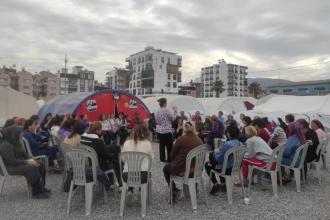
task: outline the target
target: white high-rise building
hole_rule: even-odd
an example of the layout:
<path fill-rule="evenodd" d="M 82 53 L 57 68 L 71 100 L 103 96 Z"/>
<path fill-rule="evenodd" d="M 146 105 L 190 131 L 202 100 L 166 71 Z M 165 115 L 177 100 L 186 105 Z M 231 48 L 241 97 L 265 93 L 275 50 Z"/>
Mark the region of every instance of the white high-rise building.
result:
<path fill-rule="evenodd" d="M 203 67 L 201 71 L 201 77 L 204 89 L 204 97 L 216 97 L 216 93 L 213 88 L 215 82 L 221 80 L 224 85 L 224 92 L 220 94 L 220 97 L 234 96 L 239 97 L 247 96 L 247 81 L 246 76 L 248 67 L 234 64 L 227 64 L 222 58 L 218 63 L 211 66 Z"/>
<path fill-rule="evenodd" d="M 181 73 L 180 69 L 182 61 L 182 57 L 175 53 L 164 51 L 160 49 L 156 49 L 153 47 L 146 47 L 145 50 L 131 55 L 125 60 L 128 64 L 127 69 L 129 69 L 131 73 L 129 85 L 129 92 L 135 95 L 158 94 L 166 93 L 167 94 L 178 94 L 178 85 L 181 81 Z"/>

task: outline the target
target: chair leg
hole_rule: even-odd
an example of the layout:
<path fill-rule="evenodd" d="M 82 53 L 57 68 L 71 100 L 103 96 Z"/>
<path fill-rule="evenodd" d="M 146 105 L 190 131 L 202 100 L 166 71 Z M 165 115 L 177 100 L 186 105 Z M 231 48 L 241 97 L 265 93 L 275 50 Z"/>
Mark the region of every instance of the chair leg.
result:
<path fill-rule="evenodd" d="M 302 176 L 302 181 L 305 186 L 306 183 L 306 176 L 304 166 L 303 166 L 301 170 Z"/>
<path fill-rule="evenodd" d="M 301 192 L 301 174 L 300 169 L 294 169 L 294 174 L 296 183 L 297 191 L 297 192 Z"/>
<path fill-rule="evenodd" d="M 317 175 L 318 177 L 319 185 L 321 185 L 321 165 L 320 161 L 319 161 L 315 163 L 316 167 Z"/>
<path fill-rule="evenodd" d="M 147 197 L 149 205 L 150 204 L 152 200 L 152 180 L 153 179 L 149 178 L 148 187 L 148 196 Z"/>
<path fill-rule="evenodd" d="M 283 186 L 282 179 L 282 175 L 281 168 L 279 168 L 278 173 L 279 177 L 280 187 L 282 190 Z"/>
<path fill-rule="evenodd" d="M 321 153 L 321 157 L 323 164 L 323 168 L 326 169 L 327 169 L 327 155 L 323 153 L 322 155 Z"/>
<path fill-rule="evenodd" d="M 232 178 L 231 176 L 227 176 L 225 177 L 226 185 L 227 193 L 228 203 L 231 204 L 232 204 L 233 200 L 232 202 L 232 197 L 233 183 Z M 243 185 L 243 182 L 240 183 Z"/>
<path fill-rule="evenodd" d="M 173 189 L 172 191 L 173 185 L 173 181 L 171 177 L 170 179 L 170 204 L 173 204 Z"/>
<path fill-rule="evenodd" d="M 0 180 L 0 195 L 1 195 L 4 185 L 5 181 L 5 177 L 1 177 Z"/>
<path fill-rule="evenodd" d="M 121 195 L 120 210 L 120 216 L 123 216 L 125 203 L 127 190 L 127 185 L 124 183 L 123 183 Z"/>
<path fill-rule="evenodd" d="M 73 189 L 74 185 L 72 181 L 71 180 L 69 194 L 67 202 L 67 214 L 71 213 L 70 212 L 71 198 L 72 200 Z"/>
<path fill-rule="evenodd" d="M 277 199 L 278 196 L 278 192 L 277 179 L 277 173 L 276 171 L 272 171 L 273 172 L 270 172 L 271 176 L 272 186 L 274 195 Z"/>
<path fill-rule="evenodd" d="M 145 217 L 146 215 L 146 210 L 147 200 L 148 184 L 142 184 L 141 187 L 141 205 L 142 209 L 141 214 L 142 212 L 142 217 Z"/>
<path fill-rule="evenodd" d="M 93 198 L 93 188 L 94 184 L 89 184 L 89 183 L 85 185 L 85 208 L 86 216 L 89 216 L 91 214 Z"/>
<path fill-rule="evenodd" d="M 253 167 L 254 166 L 249 166 L 248 171 L 248 198 L 250 195 L 250 190 L 252 181 Z M 243 184 L 243 182 L 240 183 Z"/>
<path fill-rule="evenodd" d="M 196 183 L 193 181 L 189 181 L 188 184 L 190 197 L 191 199 L 192 207 L 193 211 L 197 210 L 197 202 L 196 187 Z"/>
<path fill-rule="evenodd" d="M 244 185 L 245 184 L 241 184 L 242 195 L 244 199 L 245 197 L 245 190 Z M 239 181 L 242 183 L 243 183 L 242 171 L 241 173 L 240 171 L 238 175 L 239 177 Z"/>
<path fill-rule="evenodd" d="M 32 197 L 32 186 L 27 182 L 28 195 L 28 199 L 31 199 Z"/>
<path fill-rule="evenodd" d="M 207 200 L 208 196 L 207 198 L 207 192 L 204 185 L 203 179 L 201 177 L 201 190 L 204 196 L 205 201 L 207 208 L 208 206 L 208 198 Z"/>
<path fill-rule="evenodd" d="M 104 202 L 107 203 L 108 202 L 107 191 L 104 185 L 102 183 L 102 188 L 104 195 Z"/>

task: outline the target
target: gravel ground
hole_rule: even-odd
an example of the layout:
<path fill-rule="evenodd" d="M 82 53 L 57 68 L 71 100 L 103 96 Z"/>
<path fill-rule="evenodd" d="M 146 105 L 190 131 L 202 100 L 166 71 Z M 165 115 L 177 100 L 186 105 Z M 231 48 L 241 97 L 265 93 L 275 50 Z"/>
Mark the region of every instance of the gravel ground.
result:
<path fill-rule="evenodd" d="M 157 145 L 155 144 L 156 157 L 153 163 L 152 172 L 153 185 L 152 196 L 152 204 L 147 205 L 147 215 L 145 219 L 314 219 L 330 219 L 330 172 L 322 169 L 322 186 L 319 186 L 317 179 L 313 174 L 314 169 L 309 173 L 307 184 L 302 187 L 302 192 L 297 194 L 294 181 L 285 186 L 279 193 L 279 199 L 274 198 L 272 192 L 271 185 L 266 182 L 261 185 L 255 185 L 251 187 L 250 205 L 245 205 L 240 193 L 240 189 L 235 187 L 233 196 L 234 200 L 232 206 L 227 203 L 226 194 L 221 192 L 216 196 L 208 196 L 209 207 L 206 207 L 202 196 L 198 195 L 198 209 L 196 213 L 191 212 L 190 201 L 179 200 L 176 204 L 172 205 L 168 204 L 169 190 L 162 173 L 163 164 L 160 163 L 158 154 Z M 85 219 L 84 212 L 84 201 L 78 194 L 73 197 L 70 215 L 66 215 L 66 207 L 67 193 L 60 192 L 61 179 L 62 175 L 50 174 L 47 180 L 47 187 L 52 189 L 52 195 L 50 199 L 46 200 L 27 200 L 26 184 L 24 178 L 13 178 L 6 181 L 3 192 L 0 197 L 0 219 Z M 113 197 L 113 192 L 109 192 L 109 202 L 105 204 L 100 190 L 97 190 L 94 195 L 94 200 L 92 213 L 89 219 L 119 219 L 119 211 L 120 195 Z M 125 207 L 124 219 L 140 219 L 141 213 L 139 196 L 135 199 L 131 207 Z M 207 175 L 204 183 L 208 183 Z"/>

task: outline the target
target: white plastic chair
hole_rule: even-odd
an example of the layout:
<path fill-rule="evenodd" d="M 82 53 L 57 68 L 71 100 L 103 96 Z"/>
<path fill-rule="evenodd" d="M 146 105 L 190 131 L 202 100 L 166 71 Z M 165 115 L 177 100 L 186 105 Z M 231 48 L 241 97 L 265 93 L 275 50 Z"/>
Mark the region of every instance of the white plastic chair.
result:
<path fill-rule="evenodd" d="M 150 171 L 151 167 L 152 159 L 150 155 L 142 152 L 135 152 L 132 151 L 128 152 L 122 152 L 120 155 L 120 161 L 124 162 L 127 169 L 127 179 L 126 183 L 123 179 L 123 184 L 121 196 L 120 209 L 120 216 L 123 216 L 125 203 L 128 187 L 137 187 L 141 188 L 141 199 L 142 213 L 142 217 L 145 217 L 146 213 L 147 198 L 151 199 L 151 184 Z M 141 173 L 142 171 L 142 165 L 145 160 L 149 161 L 148 162 L 148 167 L 146 171 L 148 172 L 147 179 L 147 183 L 142 183 Z"/>
<path fill-rule="evenodd" d="M 68 173 L 69 169 L 67 157 L 67 153 L 71 151 L 78 149 L 70 145 L 65 143 L 62 143 L 58 146 L 60 147 L 60 151 L 63 156 L 64 165 L 62 183 L 61 189 L 63 193 L 64 189 L 64 186 L 65 178 Z"/>
<path fill-rule="evenodd" d="M 207 193 L 204 187 L 202 173 L 204 167 L 205 159 L 209 152 L 208 150 L 208 146 L 204 144 L 197 147 L 191 150 L 188 154 L 186 158 L 186 169 L 183 177 L 179 176 L 171 176 L 170 179 L 170 203 L 173 204 L 173 182 L 178 182 L 184 185 L 188 186 L 193 211 L 197 211 L 197 205 L 196 184 L 200 184 L 202 190 L 205 197 L 205 201 L 207 206 Z M 193 176 L 194 177 L 189 177 L 190 175 L 190 171 L 193 159 L 195 162 Z"/>
<path fill-rule="evenodd" d="M 324 147 L 325 149 L 326 141 L 327 140 L 321 140 L 319 143 L 319 144 L 316 150 L 316 155 L 320 156 L 320 157 L 315 159 L 315 160 L 308 163 L 308 164 L 312 164 L 315 165 L 317 177 L 319 182 L 319 185 L 321 185 L 321 169 L 322 165 L 321 152 Z"/>
<path fill-rule="evenodd" d="M 98 184 L 97 177 L 96 166 L 96 162 L 94 156 L 90 153 L 84 150 L 74 150 L 66 153 L 66 157 L 69 168 L 73 170 L 73 177 L 71 181 L 69 194 L 67 204 L 67 212 L 69 215 L 70 209 L 71 200 L 73 193 L 73 189 L 75 185 L 78 186 L 85 187 L 85 210 L 86 216 L 90 215 L 92 209 L 93 193 L 93 187 Z M 92 169 L 93 180 L 87 183 L 86 174 L 86 168 L 86 164 L 87 160 Z M 106 192 L 104 188 L 104 194 L 106 198 Z"/>
<path fill-rule="evenodd" d="M 297 192 L 301 192 L 301 174 L 302 176 L 303 183 L 305 183 L 305 178 L 304 163 L 306 155 L 308 148 L 311 143 L 309 141 L 299 147 L 296 151 L 293 159 L 290 165 L 281 164 L 281 166 L 290 170 L 293 170 L 294 172 L 295 179 L 297 190 Z"/>
<path fill-rule="evenodd" d="M 15 177 L 24 177 L 26 179 L 24 176 L 18 175 L 10 175 L 7 170 L 5 166 L 4 162 L 0 154 L 0 194 L 1 194 L 4 187 L 5 182 L 6 178 Z M 32 187 L 27 181 L 28 195 L 29 200 L 32 196 Z"/>
<path fill-rule="evenodd" d="M 251 165 L 249 165 L 248 171 L 249 169 L 248 178 L 249 182 L 248 187 L 248 195 L 250 195 L 250 191 L 253 175 L 253 171 L 254 169 L 262 172 L 269 173 L 271 177 L 272 186 L 274 195 L 276 197 L 278 197 L 277 175 L 278 173 L 279 175 L 280 185 L 282 188 L 282 182 L 281 167 L 281 163 L 284 150 L 284 145 L 281 145 L 272 150 L 274 151 L 272 153 L 271 159 L 268 163 L 266 168 L 262 168 L 257 166 Z M 272 164 L 276 164 L 275 168 Z"/>
<path fill-rule="evenodd" d="M 330 133 L 326 133 L 326 141 L 322 149 L 321 148 L 320 160 L 322 160 L 323 164 L 323 168 L 328 170 L 327 165 L 327 160 L 328 156 L 327 154 L 330 143 Z"/>
<path fill-rule="evenodd" d="M 210 175 L 209 186 L 211 183 L 211 179 L 212 175 L 224 177 L 226 181 L 226 185 L 228 202 L 231 205 L 233 201 L 232 197 L 233 185 L 233 177 L 238 175 L 239 177 L 240 182 L 243 183 L 243 181 L 241 169 L 242 160 L 244 156 L 246 151 L 246 147 L 241 146 L 237 146 L 232 148 L 225 153 L 221 173 L 216 171 L 217 170 L 211 170 Z M 234 158 L 233 159 L 233 163 L 232 170 L 230 175 L 226 175 L 227 163 L 230 157 Z M 245 196 L 244 190 L 244 186 L 242 183 L 241 186 L 243 197 Z"/>
<path fill-rule="evenodd" d="M 30 157 L 36 160 L 42 159 L 44 161 L 46 173 L 47 174 L 49 170 L 49 163 L 48 156 L 44 155 L 34 156 L 33 155 L 31 151 L 31 149 L 28 141 L 23 136 L 23 143 L 26 151 Z"/>
<path fill-rule="evenodd" d="M 82 150 L 86 150 L 88 152 L 92 154 L 96 162 L 96 166 L 99 167 L 99 164 L 97 155 L 96 151 L 92 148 L 86 145 L 81 144 L 79 148 Z M 118 182 L 114 169 L 110 169 L 106 171 L 104 171 L 105 175 L 111 174 L 114 180 L 115 185 L 116 187 L 116 183 L 118 186 Z M 107 202 L 107 196 L 105 193 L 105 202 Z M 114 195 L 116 195 L 116 190 L 114 190 Z"/>

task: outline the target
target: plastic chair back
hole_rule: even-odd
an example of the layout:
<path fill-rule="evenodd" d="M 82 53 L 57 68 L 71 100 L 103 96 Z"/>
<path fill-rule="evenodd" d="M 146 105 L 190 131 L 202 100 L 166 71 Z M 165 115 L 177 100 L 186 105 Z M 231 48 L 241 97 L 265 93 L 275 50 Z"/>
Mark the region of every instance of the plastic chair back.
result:
<path fill-rule="evenodd" d="M 276 166 L 274 170 L 277 171 L 279 171 L 277 170 L 281 168 L 280 167 L 284 151 L 285 148 L 283 143 L 282 145 L 280 145 L 273 149 L 271 160 L 269 162 L 267 166 L 267 170 L 269 171 L 272 170 L 273 163 L 276 163 Z"/>
<path fill-rule="evenodd" d="M 126 182 L 127 186 L 132 187 L 140 186 L 142 181 L 141 177 L 142 165 L 145 160 L 149 161 L 148 162 L 148 168 L 147 170 L 149 174 L 151 168 L 152 159 L 150 155 L 146 153 L 140 152 L 130 151 L 126 151 L 128 152 L 122 152 L 120 155 L 120 161 L 124 162 L 127 169 L 127 180 Z M 149 180 L 149 175 L 148 176 L 148 182 Z"/>
<path fill-rule="evenodd" d="M 91 164 L 93 176 L 93 181 L 91 182 L 97 183 L 96 170 L 96 164 L 94 158 L 94 156 L 87 152 L 83 150 L 75 150 L 66 153 L 66 156 L 70 166 L 69 168 L 73 170 L 73 176 L 72 180 L 75 185 L 84 185 L 87 183 L 86 176 L 86 165 L 86 161 L 91 161 Z"/>
<path fill-rule="evenodd" d="M 326 148 L 327 142 L 327 140 L 320 140 L 319 144 L 316 150 L 316 155 L 319 157 L 321 153 L 322 149 Z"/>
<path fill-rule="evenodd" d="M 6 168 L 3 160 L 0 154 L 0 175 L 4 177 L 9 176 L 9 175 Z"/>
<path fill-rule="evenodd" d="M 230 149 L 225 153 L 224 157 L 223 168 L 221 172 L 222 175 L 224 176 L 226 172 L 227 166 L 228 161 L 231 156 L 233 159 L 232 174 L 241 172 L 241 167 L 242 161 L 246 152 L 246 147 L 242 146 L 238 146 Z"/>
<path fill-rule="evenodd" d="M 311 143 L 309 141 L 299 147 L 296 151 L 293 159 L 290 166 L 292 168 L 298 168 L 302 170 L 305 159 L 308 148 Z M 299 163 L 298 166 L 296 166 L 296 165 L 299 159 Z"/>
<path fill-rule="evenodd" d="M 96 163 L 96 166 L 99 166 L 97 154 L 95 150 L 93 148 L 86 145 L 81 144 L 79 148 L 82 150 L 84 150 L 88 152 L 93 156 Z"/>
<path fill-rule="evenodd" d="M 208 146 L 204 144 L 205 145 L 201 145 L 191 150 L 188 154 L 186 158 L 186 166 L 184 178 L 187 179 L 189 178 L 190 173 L 190 169 L 193 161 L 195 162 L 194 176 L 193 178 L 197 179 L 198 178 L 202 178 L 202 172 L 204 167 L 205 159 L 209 151 L 208 150 Z"/>
<path fill-rule="evenodd" d="M 23 137 L 23 145 L 25 149 L 25 150 L 30 157 L 33 157 L 29 143 L 30 142 L 26 141 L 28 140 Z"/>

